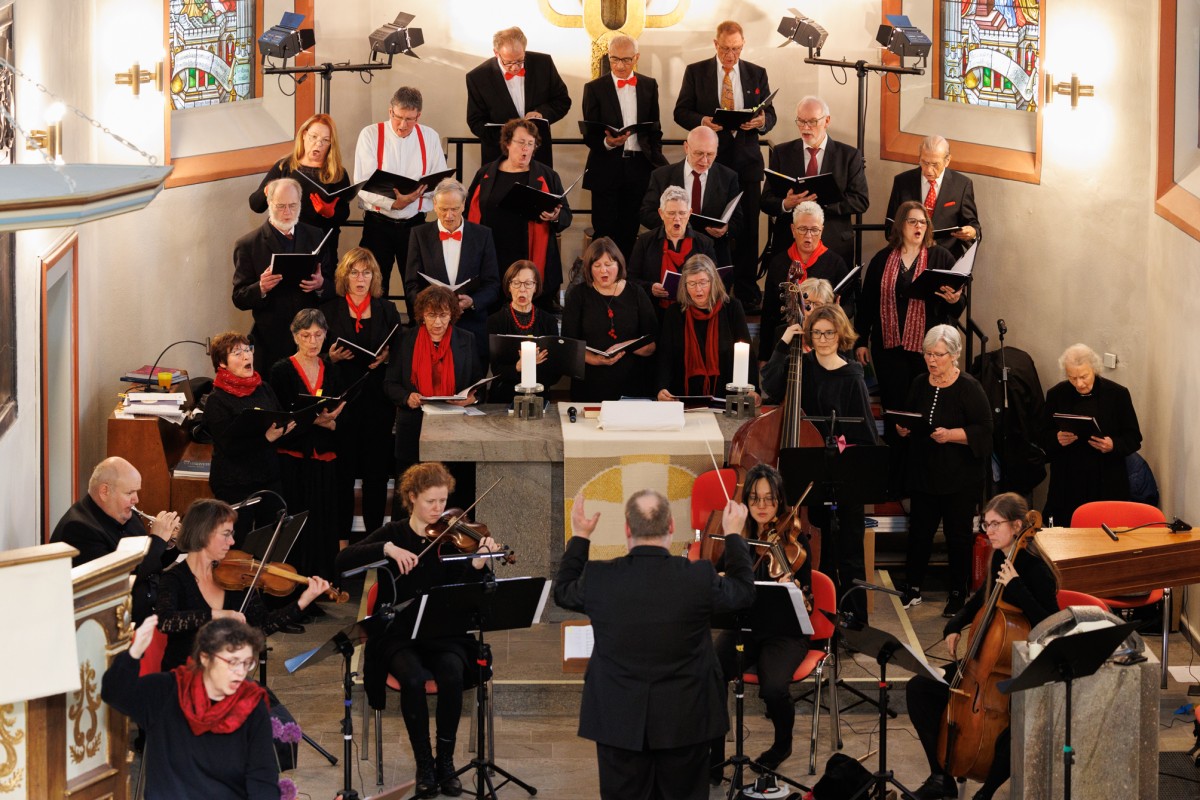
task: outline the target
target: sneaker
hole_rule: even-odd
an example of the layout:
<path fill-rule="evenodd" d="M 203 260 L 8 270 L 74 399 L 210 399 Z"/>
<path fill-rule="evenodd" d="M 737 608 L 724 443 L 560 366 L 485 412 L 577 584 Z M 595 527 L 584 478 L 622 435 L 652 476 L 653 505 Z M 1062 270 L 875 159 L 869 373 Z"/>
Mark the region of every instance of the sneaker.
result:
<path fill-rule="evenodd" d="M 933 774 L 912 794 L 921 800 L 956 800 L 958 796 L 958 790 L 957 783 L 952 776 L 941 774 Z"/>
<path fill-rule="evenodd" d="M 922 603 L 923 599 L 919 587 L 904 585 L 901 590 L 901 594 L 900 601 L 903 607 L 907 609 Z"/>
<path fill-rule="evenodd" d="M 951 618 L 957 615 L 963 609 L 965 602 L 965 597 L 964 593 L 957 591 L 950 591 L 948 601 L 942 613 L 943 618 Z"/>

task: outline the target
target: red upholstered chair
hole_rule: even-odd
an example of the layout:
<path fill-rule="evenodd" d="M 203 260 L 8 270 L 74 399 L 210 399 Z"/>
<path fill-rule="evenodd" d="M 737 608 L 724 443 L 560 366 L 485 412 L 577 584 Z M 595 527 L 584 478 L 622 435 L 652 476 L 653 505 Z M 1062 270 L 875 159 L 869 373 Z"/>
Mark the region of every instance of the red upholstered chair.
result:
<path fill-rule="evenodd" d="M 811 692 L 813 700 L 809 771 L 810 775 L 815 774 L 817 740 L 819 724 L 821 690 L 823 682 L 827 682 L 831 723 L 831 738 L 838 751 L 844 746 L 840 733 L 840 717 L 837 697 L 836 674 L 836 654 L 832 649 L 834 623 L 820 611 L 824 611 L 836 619 L 837 605 L 836 591 L 832 579 L 818 571 L 812 571 L 812 588 L 815 609 L 811 617 L 814 632 L 810 640 L 810 649 L 792 676 L 792 683 L 802 682 L 811 676 L 815 682 Z M 746 684 L 758 685 L 758 677 L 755 666 L 742 675 Z"/>
<path fill-rule="evenodd" d="M 1059 610 L 1063 610 L 1071 606 L 1094 606 L 1109 611 L 1109 607 L 1104 600 L 1089 594 L 1068 590 L 1058 590 L 1056 597 L 1057 603 Z"/>

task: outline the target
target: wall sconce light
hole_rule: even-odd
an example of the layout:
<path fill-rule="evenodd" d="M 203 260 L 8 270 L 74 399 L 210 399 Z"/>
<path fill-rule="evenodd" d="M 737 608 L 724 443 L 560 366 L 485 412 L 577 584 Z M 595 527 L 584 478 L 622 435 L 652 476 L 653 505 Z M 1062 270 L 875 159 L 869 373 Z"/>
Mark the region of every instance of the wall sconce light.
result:
<path fill-rule="evenodd" d="M 1081 85 L 1077 74 L 1073 73 L 1069 82 L 1055 82 L 1052 74 L 1046 72 L 1044 76 L 1045 82 L 1045 105 L 1052 104 L 1055 93 L 1071 97 L 1071 109 L 1077 108 L 1080 97 L 1094 97 L 1094 85 Z"/>
<path fill-rule="evenodd" d="M 134 97 L 140 97 L 140 84 L 153 83 L 156 90 L 161 93 L 164 89 L 164 65 L 162 61 L 158 61 L 152 70 L 142 70 L 140 65 L 136 60 L 128 71 L 115 74 L 114 81 L 116 85 L 127 85 L 131 86 Z"/>
<path fill-rule="evenodd" d="M 62 118 L 65 113 L 65 105 L 55 102 L 47 110 L 46 115 L 47 127 L 43 130 L 30 130 L 26 135 L 26 149 L 31 151 L 42 150 L 46 152 L 49 158 L 59 164 L 63 163 L 62 154 Z"/>

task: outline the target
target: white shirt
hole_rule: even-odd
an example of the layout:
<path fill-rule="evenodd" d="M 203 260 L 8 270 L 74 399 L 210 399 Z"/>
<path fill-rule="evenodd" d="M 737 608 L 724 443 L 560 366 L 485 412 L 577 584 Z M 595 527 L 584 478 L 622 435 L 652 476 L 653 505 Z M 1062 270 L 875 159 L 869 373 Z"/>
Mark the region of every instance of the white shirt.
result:
<path fill-rule="evenodd" d="M 918 201 L 924 204 L 926 198 L 928 194 L 930 186 L 931 185 L 922 172 L 921 179 L 921 192 Z M 940 197 L 940 187 L 945 175 L 945 169 L 943 169 L 941 174 L 937 179 L 935 185 L 935 198 Z"/>
<path fill-rule="evenodd" d="M 517 117 L 525 117 L 525 107 L 524 76 L 514 76 L 513 78 L 504 80 L 505 85 L 512 99 L 517 112 Z M 497 63 L 498 63 L 503 77 L 508 71 L 497 57 Z"/>
<path fill-rule="evenodd" d="M 822 174 L 823 170 L 823 162 L 827 147 L 828 141 L 828 135 L 826 135 L 817 146 L 816 160 L 817 162 L 817 170 L 816 174 Z M 809 146 L 803 144 L 803 168 L 802 175 L 806 172 L 810 157 Z M 783 206 L 781 200 L 781 207 L 784 213 L 791 213 Z M 804 140 L 801 140 L 802 145 Z"/>
<path fill-rule="evenodd" d="M 430 127 L 418 124 L 405 138 L 398 136 L 386 121 L 383 125 L 384 138 L 383 170 L 412 178 L 448 169 L 439 134 Z M 395 198 L 361 190 L 358 196 L 361 208 L 396 219 L 409 219 L 432 209 L 430 196 L 434 187 L 428 185 L 426 194 L 402 209 L 394 210 L 390 207 Z M 354 183 L 364 181 L 374 173 L 378 166 L 378 123 L 367 126 L 360 132 L 356 146 L 354 168 Z M 425 155 L 423 164 L 421 149 L 422 138 L 424 142 Z"/>
<path fill-rule="evenodd" d="M 637 123 L 637 111 L 636 88 L 633 84 L 619 87 L 617 83 L 618 79 L 615 75 L 611 75 L 615 88 L 622 115 L 622 128 Z M 624 146 L 625 152 L 641 152 L 638 134 L 634 133 L 625 141 Z"/>
<path fill-rule="evenodd" d="M 454 285 L 458 283 L 457 279 L 462 247 L 461 237 L 458 241 L 452 238 L 441 241 L 442 250 L 449 284 Z M 439 218 L 437 225 L 439 233 L 453 233 L 444 227 Z M 457 230 L 460 234 L 465 230 L 465 226 L 461 221 Z"/>
<path fill-rule="evenodd" d="M 683 188 L 688 192 L 689 202 L 692 195 L 693 175 L 693 168 L 685 159 L 684 166 L 684 184 Z M 710 170 L 706 170 L 699 174 L 699 178 L 701 188 L 700 193 L 702 203 Z M 692 208 L 692 213 L 701 213 L 702 208 Z"/>

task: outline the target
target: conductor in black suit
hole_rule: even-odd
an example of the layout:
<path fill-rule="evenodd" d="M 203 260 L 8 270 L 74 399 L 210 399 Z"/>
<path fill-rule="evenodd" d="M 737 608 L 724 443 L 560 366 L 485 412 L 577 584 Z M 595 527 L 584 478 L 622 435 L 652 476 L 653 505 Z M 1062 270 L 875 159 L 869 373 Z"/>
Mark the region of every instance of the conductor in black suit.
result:
<path fill-rule="evenodd" d="M 280 253 L 310 253 L 317 249 L 324 234 L 319 228 L 298 222 L 301 205 L 301 187 L 294 178 L 281 178 L 267 185 L 268 219 L 261 227 L 237 240 L 233 254 L 234 268 L 232 300 L 236 308 L 252 311 L 254 322 L 249 335 L 254 345 L 254 370 L 265 375 L 275 362 L 296 352 L 290 329 L 291 322 L 298 310 L 317 307 L 334 294 L 333 259 L 328 252 L 320 252 L 318 263 L 312 274 L 295 285 L 282 284 L 284 276 L 273 271 L 271 264 L 273 255 Z"/>
<path fill-rule="evenodd" d="M 554 586 L 558 606 L 589 615 L 594 631 L 594 646 L 586 674 L 580 716 L 579 736 L 596 741 L 601 798 L 687 798 L 701 800 L 708 797 L 708 740 L 725 735 L 729 723 L 724 701 L 725 688 L 712 643 L 709 622 L 711 614 L 747 608 L 754 600 L 754 586 L 748 547 L 739 534 L 725 539 L 726 575 L 720 577 L 710 563 L 670 555 L 668 548 L 674 528 L 667 499 L 657 491 L 646 489 L 633 494 L 624 507 L 627 556 L 609 561 L 588 561 L 590 538 L 600 515 L 586 516 L 582 493 L 576 496 L 571 515 L 573 536 L 568 543 Z M 728 534 L 741 531 L 748 512 L 745 505 L 730 501 L 723 514 L 723 530 Z"/>
<path fill-rule="evenodd" d="M 472 332 L 480 363 L 488 363 L 487 318 L 500 302 L 500 286 L 496 252 L 491 231 L 487 227 L 463 220 L 467 190 L 460 182 L 446 178 L 434 189 L 433 202 L 437 220 L 415 228 L 410 239 L 405 278 L 405 297 L 413 297 L 430 284 L 420 272 L 448 286 L 471 282 L 455 292 L 462 314 L 456 326 Z"/>
<path fill-rule="evenodd" d="M 923 139 L 918 152 L 918 168 L 899 173 L 894 179 L 886 213 L 887 219 L 894 219 L 896 211 L 903 202 L 913 200 L 920 202 L 930 211 L 934 230 L 960 226 L 962 230 L 947 234 L 935 235 L 935 243 L 947 249 L 957 258 L 963 255 L 973 242 L 983 237 L 974 196 L 972 180 L 963 174 L 948 168 L 951 158 L 948 140 L 940 136 L 930 136 Z"/>
<path fill-rule="evenodd" d="M 584 138 L 589 150 L 582 186 L 592 192 L 594 238 L 609 236 L 624 254 L 629 254 L 636 238 L 639 225 L 637 209 L 627 200 L 645 195 L 652 170 L 667 163 L 662 151 L 657 83 L 654 79 L 635 72 L 639 56 L 637 41 L 620 33 L 609 42 L 607 56 L 611 72 L 585 84 L 583 98 L 583 119 L 588 122 L 598 122 L 619 130 L 635 123 L 654 123 L 654 130 L 613 136 L 611 132 L 597 126 L 588 126 Z"/>
<path fill-rule="evenodd" d="M 819 203 L 824 214 L 824 228 L 821 241 L 847 264 L 856 264 L 851 216 L 865 212 L 869 205 L 868 186 L 863 155 L 856 147 L 832 140 L 826 132 L 832 116 L 827 105 L 820 97 L 807 96 L 797 105 L 795 121 L 801 138 L 778 145 L 770 152 L 769 169 L 792 177 L 831 174 L 842 196 L 837 202 L 824 202 L 811 192 L 779 194 L 768 181 L 763 190 L 761 202 L 762 211 L 772 218 L 772 256 L 785 251 L 794 243 L 791 229 L 793 208 L 800 203 L 810 200 Z"/>
<path fill-rule="evenodd" d="M 737 130 L 726 130 L 714 123 L 711 114 L 716 107 L 733 110 L 754 109 L 771 95 L 766 69 L 740 59 L 744 44 L 743 28 L 735 21 L 724 21 L 718 25 L 714 42 L 716 58 L 690 64 L 686 69 L 674 111 L 674 121 L 688 131 L 701 124 L 717 132 L 719 139 L 718 163 L 732 169 L 738 175 L 743 196 L 740 203 L 743 225 L 735 237 L 734 266 L 734 292 L 748 309 L 759 307 L 761 295 L 756 283 L 758 251 L 758 230 L 757 219 L 763 175 L 763 160 L 758 137 L 768 133 L 776 124 L 776 113 L 772 105 L 767 106 Z"/>
<path fill-rule="evenodd" d="M 491 163 L 502 155 L 499 145 L 499 126 L 487 127 L 487 122 L 502 125 L 514 118 L 543 119 L 550 125 L 563 118 L 571 107 L 571 99 L 550 55 L 526 51 L 527 38 L 518 26 L 498 31 L 493 37 L 494 56 L 466 74 L 468 127 L 482 143 L 481 164 Z M 540 127 L 542 141 L 533 158 L 549 166 L 553 165 L 552 144 L 548 126 Z"/>
<path fill-rule="evenodd" d="M 661 227 L 663 222 L 658 212 L 662 193 L 668 186 L 680 186 L 686 191 L 690 200 L 692 215 L 698 213 L 716 220 L 740 190 L 738 175 L 731 169 L 717 162 L 718 135 L 706 127 L 700 126 L 690 131 L 684 144 L 684 161 L 660 167 L 653 172 L 639 211 L 640 223 L 650 230 Z M 742 230 L 742 203 L 739 203 L 726 226 L 714 227 L 693 218 L 693 222 L 713 240 L 717 266 L 722 267 L 733 263 L 730 242 Z"/>

